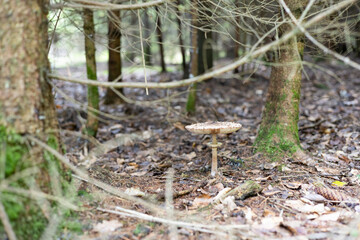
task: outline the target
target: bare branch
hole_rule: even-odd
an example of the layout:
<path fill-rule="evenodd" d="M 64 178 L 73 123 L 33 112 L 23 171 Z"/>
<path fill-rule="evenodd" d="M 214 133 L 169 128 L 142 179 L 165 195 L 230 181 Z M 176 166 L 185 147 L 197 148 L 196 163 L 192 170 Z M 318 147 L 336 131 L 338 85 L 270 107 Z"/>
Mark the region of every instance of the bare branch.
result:
<path fill-rule="evenodd" d="M 147 83 L 145 86 L 144 83 L 138 82 L 121 82 L 117 83 L 107 82 L 100 82 L 84 79 L 68 78 L 52 74 L 47 75 L 51 78 L 71 82 L 83 84 L 87 85 L 91 85 L 104 87 L 127 88 L 161 88 L 159 89 L 173 88 L 187 86 L 193 83 L 200 82 L 214 77 L 224 73 L 230 71 L 265 53 L 271 49 L 293 37 L 300 32 L 300 29 L 297 27 L 280 38 L 276 41 L 271 42 L 254 51 L 250 52 L 243 57 L 236 61 L 228 65 L 204 74 L 188 79 L 164 83 Z M 303 24 L 302 26 L 304 29 L 309 27 L 320 21 L 327 16 L 357 1 L 355 0 L 347 0 L 339 3 L 330 7 L 326 10 L 318 14 Z"/>
<path fill-rule="evenodd" d="M 330 54 L 339 60 L 343 61 L 346 64 L 358 70 L 360 70 L 360 64 L 357 63 L 351 60 L 350 58 L 342 56 L 342 55 L 335 52 L 325 46 L 319 42 L 312 36 L 310 34 L 299 22 L 296 18 L 292 13 L 291 11 L 284 1 L 285 0 L 279 0 L 281 4 L 284 8 L 285 10 L 291 18 L 292 20 L 296 25 L 299 30 L 313 43 L 323 51 L 327 54 Z"/>
<path fill-rule="evenodd" d="M 72 0 L 67 4 L 59 7 L 78 8 L 83 8 L 85 7 L 89 9 L 98 10 L 135 10 L 152 7 L 160 5 L 169 2 L 173 1 L 171 0 L 156 0 L 148 2 L 133 4 L 117 4 L 113 3 L 101 2 L 89 0 Z M 52 8 L 56 7 L 54 6 L 55 7 L 50 7 Z"/>

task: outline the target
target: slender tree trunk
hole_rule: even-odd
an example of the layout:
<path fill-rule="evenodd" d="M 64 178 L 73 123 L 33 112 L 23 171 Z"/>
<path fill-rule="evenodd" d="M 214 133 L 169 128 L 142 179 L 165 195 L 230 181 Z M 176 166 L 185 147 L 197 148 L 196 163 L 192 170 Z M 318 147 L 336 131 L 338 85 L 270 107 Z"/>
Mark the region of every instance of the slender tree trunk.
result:
<path fill-rule="evenodd" d="M 198 15 L 196 7 L 195 6 L 192 10 L 192 19 L 191 38 L 191 56 L 190 67 L 191 65 L 190 73 L 190 77 L 194 77 L 198 75 L 198 64 L 199 60 L 198 47 L 198 30 L 196 27 L 198 24 Z M 187 102 L 186 107 L 186 112 L 189 114 L 194 114 L 196 109 L 196 99 L 197 83 L 194 83 L 190 86 L 189 90 Z M 194 3 L 195 4 L 197 0 L 195 0 Z"/>
<path fill-rule="evenodd" d="M 16 183 L 16 187 L 25 186 L 24 182 L 28 183 L 29 179 L 33 179 L 39 189 L 51 195 L 52 178 L 48 172 L 49 164 L 60 166 L 52 155 L 37 146 L 26 140 L 25 136 L 31 135 L 46 142 L 54 148 L 58 150 L 59 143 L 58 128 L 51 86 L 47 81 L 47 74 L 49 70 L 49 65 L 47 57 L 48 26 L 47 17 L 47 8 L 50 1 L 44 0 L 29 1 L 25 0 L 16 1 L 1 1 L 0 14 L 2 21 L 0 25 L 0 134 L 0 181 L 27 167 L 38 167 L 39 172 L 35 176 L 27 177 Z M 5 210 L 9 214 L 12 228 L 19 239 L 39 239 L 46 224 L 46 219 L 42 212 L 43 206 L 36 205 L 36 202 L 22 197 L 11 196 L 11 201 L 2 197 L 10 194 L 3 192 L 0 196 L 0 201 Z M 13 236 L 10 230 L 7 237 Z"/>
<path fill-rule="evenodd" d="M 158 40 L 160 52 L 161 70 L 162 72 L 166 72 L 165 58 L 164 51 L 163 38 L 162 31 L 161 20 L 159 14 L 158 7 L 155 7 L 155 9 L 157 13 L 156 29 L 157 33 Z"/>
<path fill-rule="evenodd" d="M 150 29 L 151 27 L 149 19 L 148 11 L 146 8 L 144 11 L 144 21 L 143 19 L 145 29 L 144 33 L 144 37 L 146 40 L 144 44 L 145 65 L 150 66 L 152 65 L 151 56 L 151 31 Z"/>
<path fill-rule="evenodd" d="M 235 59 L 238 59 L 239 57 L 240 44 L 241 38 L 241 34 L 240 36 L 241 30 L 239 26 L 240 22 L 240 16 L 237 16 L 235 17 L 237 25 L 235 27 L 235 41 L 236 39 L 234 50 L 235 55 Z M 240 2 L 236 0 L 235 0 L 235 4 L 237 8 L 240 8 Z M 234 73 L 239 73 L 239 69 L 237 68 L 235 68 L 234 71 Z"/>
<path fill-rule="evenodd" d="M 198 30 L 198 47 L 199 51 L 198 70 L 198 75 L 202 74 L 209 69 L 213 68 L 213 53 L 212 46 L 213 42 L 210 19 L 212 14 L 209 3 L 207 1 L 199 1 L 198 4 L 200 10 L 198 13 L 198 25 L 201 29 Z"/>
<path fill-rule="evenodd" d="M 122 72 L 121 49 L 121 43 L 120 20 L 120 11 L 118 10 L 108 11 L 109 16 L 108 17 L 108 51 L 109 55 L 108 66 L 108 82 L 117 81 L 123 81 L 121 76 Z M 107 88 L 105 99 L 105 104 L 123 103 L 123 101 L 111 88 Z M 124 93 L 122 88 L 116 90 L 120 92 L 120 93 Z"/>
<path fill-rule="evenodd" d="M 211 29 L 209 20 L 210 12 L 208 6 L 206 2 L 201 5 L 199 0 L 194 0 L 194 9 L 192 15 L 192 25 L 196 27 L 192 27 L 192 37 L 191 72 L 191 76 L 196 76 L 202 74 L 209 68 L 213 68 L 213 56 L 211 44 L 212 42 L 212 35 L 210 29 Z M 189 91 L 187 103 L 186 110 L 188 114 L 194 114 L 196 110 L 196 97 L 197 85 L 196 83 L 191 86 Z M 201 11 L 196 10 L 201 7 Z M 196 28 L 201 26 L 201 29 Z"/>
<path fill-rule="evenodd" d="M 188 66 L 186 62 L 186 56 L 184 42 L 182 36 L 182 25 L 180 17 L 180 13 L 179 6 L 181 4 L 180 0 L 178 0 L 177 3 L 177 7 L 178 19 L 177 17 L 178 29 L 179 41 L 180 49 L 182 57 L 182 58 L 183 78 L 185 79 L 189 77 L 189 71 Z"/>
<path fill-rule="evenodd" d="M 298 130 L 299 109 L 302 65 L 301 64 L 304 46 L 302 35 L 291 39 L 287 42 L 281 45 L 278 50 L 279 55 L 276 61 L 276 65 L 272 67 L 270 83 L 268 90 L 265 108 L 263 112 L 261 124 L 255 144 L 259 151 L 264 152 L 273 157 L 281 159 L 286 154 L 295 154 L 301 152 Z M 280 29 L 281 35 L 291 29 L 291 25 L 283 25 Z M 294 8 L 294 6 L 288 3 L 294 13 L 298 13 L 298 8 Z"/>
<path fill-rule="evenodd" d="M 88 79 L 97 80 L 96 66 L 95 51 L 96 50 L 95 45 L 95 34 L 93 14 L 92 10 L 88 9 L 83 9 L 83 15 L 84 27 L 83 25 L 85 36 L 85 47 L 86 61 L 87 75 Z M 87 119 L 86 130 L 87 134 L 92 136 L 96 136 L 97 131 L 98 127 L 98 118 L 96 113 L 89 108 L 92 108 L 98 110 L 99 108 L 99 94 L 97 86 L 88 86 L 88 108 L 89 106 Z"/>

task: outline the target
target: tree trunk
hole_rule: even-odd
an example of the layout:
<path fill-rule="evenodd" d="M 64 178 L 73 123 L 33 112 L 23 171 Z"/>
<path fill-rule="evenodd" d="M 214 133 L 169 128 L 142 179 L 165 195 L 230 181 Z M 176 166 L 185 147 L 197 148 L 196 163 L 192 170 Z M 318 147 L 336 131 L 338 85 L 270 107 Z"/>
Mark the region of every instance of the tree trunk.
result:
<path fill-rule="evenodd" d="M 59 166 L 51 154 L 27 141 L 23 136 L 33 135 L 57 149 L 59 145 L 58 128 L 51 86 L 46 80 L 49 67 L 47 56 L 48 27 L 47 18 L 47 8 L 50 1 L 44 0 L 31 1 L 25 0 L 16 1 L 1 1 L 0 14 L 1 21 L 0 26 L 0 109 L 0 167 L 0 181 L 19 171 L 31 166 L 39 168 L 39 174 L 18 181 L 14 187 L 22 187 L 27 188 L 28 179 L 35 179 L 33 184 L 29 184 L 30 189 L 35 184 L 43 191 L 50 193 L 49 187 L 53 185 L 52 178 L 48 172 L 49 164 Z M 4 191 L 0 195 L 0 205 L 9 214 L 9 219 L 18 239 L 39 239 L 46 225 L 44 206 L 36 205 L 35 201 L 14 195 L 10 196 L 12 200 L 8 200 L 9 193 Z M 8 230 L 8 237 L 13 236 Z"/>
<path fill-rule="evenodd" d="M 158 40 L 160 52 L 161 70 L 162 68 L 161 72 L 166 72 L 165 58 L 164 53 L 163 39 L 162 30 L 161 22 L 159 14 L 158 7 L 155 7 L 155 9 L 157 13 L 156 29 L 157 33 Z"/>
<path fill-rule="evenodd" d="M 210 14 L 208 6 L 205 2 L 202 6 L 199 1 L 195 0 L 194 3 L 194 9 L 192 15 L 192 25 L 194 26 L 191 33 L 192 35 L 192 43 L 191 66 L 191 74 L 193 77 L 204 73 L 208 69 L 213 67 L 213 57 L 211 43 L 212 45 L 212 37 L 209 19 Z M 191 86 L 189 91 L 187 103 L 186 110 L 188 114 L 194 114 L 196 110 L 196 100 L 197 82 Z M 200 11 L 197 10 L 197 8 L 201 7 Z M 198 29 L 199 26 L 202 29 Z"/>
<path fill-rule="evenodd" d="M 258 150 L 267 154 L 276 159 L 280 159 L 287 154 L 293 154 L 301 152 L 298 130 L 299 108 L 302 68 L 301 64 L 304 46 L 302 35 L 291 39 L 287 42 L 278 47 L 278 58 L 275 65 L 272 68 L 266 102 L 262 117 L 262 121 L 260 127 L 255 143 Z M 280 33 L 283 34 L 291 29 L 291 25 L 283 25 L 280 29 Z M 287 1 L 289 7 L 293 13 L 297 13 L 298 8 L 296 8 Z"/>
<path fill-rule="evenodd" d="M 182 25 L 180 17 L 180 13 L 179 6 L 181 4 L 180 0 L 178 0 L 177 3 L 177 8 L 178 18 L 177 16 L 178 29 L 179 41 L 180 49 L 182 57 L 183 78 L 184 79 L 185 79 L 189 77 L 189 73 L 188 66 L 186 62 L 186 58 L 184 42 L 182 36 Z"/>
<path fill-rule="evenodd" d="M 83 9 L 83 16 L 85 40 L 86 67 L 87 71 L 87 79 L 97 80 L 96 66 L 95 53 L 95 34 L 93 14 L 92 10 L 88 9 Z M 99 110 L 99 94 L 97 86 L 88 86 L 88 92 L 87 96 L 88 100 L 88 113 L 86 127 L 86 133 L 92 136 L 96 136 L 97 131 L 98 127 L 98 120 L 97 113 L 91 110 L 91 108 L 94 109 Z"/>
<path fill-rule="evenodd" d="M 144 9 L 144 21 L 143 19 L 145 29 L 144 33 L 144 37 L 146 40 L 144 44 L 144 52 L 145 64 L 146 66 L 150 66 L 152 65 L 151 58 L 151 32 L 150 28 L 151 28 L 150 22 L 149 20 L 148 9 Z"/>
<path fill-rule="evenodd" d="M 241 39 L 241 34 L 240 36 L 241 30 L 239 26 L 240 22 L 240 16 L 236 16 L 236 21 L 237 25 L 235 27 L 235 41 L 236 39 L 234 50 L 234 54 L 235 54 L 234 58 L 237 59 L 239 58 L 240 43 Z M 240 8 L 240 2 L 236 0 L 235 0 L 235 4 L 237 8 Z M 237 68 L 235 68 L 233 72 L 236 74 L 237 73 L 239 73 L 239 69 Z"/>
<path fill-rule="evenodd" d="M 191 66 L 190 73 L 190 77 L 194 77 L 198 75 L 198 63 L 199 59 L 198 50 L 198 30 L 196 27 L 198 23 L 198 21 L 197 10 L 195 6 L 192 11 L 192 19 L 191 38 L 191 60 L 190 62 Z M 195 113 L 196 107 L 196 99 L 197 83 L 194 83 L 190 86 L 189 90 L 187 102 L 186 107 L 186 112 L 191 115 Z M 195 0 L 196 3 L 197 0 Z"/>
<path fill-rule="evenodd" d="M 108 83 L 117 80 L 117 82 L 123 81 L 121 76 L 122 72 L 121 49 L 121 43 L 120 20 L 120 11 L 118 10 L 108 11 L 109 16 L 108 17 L 108 52 L 109 56 L 108 63 Z M 111 88 L 107 88 L 105 99 L 105 104 L 123 103 L 124 102 Z M 120 93 L 124 93 L 122 88 L 116 90 L 120 92 Z"/>
<path fill-rule="evenodd" d="M 51 87 L 46 80 L 46 74 L 48 70 L 47 49 L 47 20 L 43 18 L 42 13 L 46 16 L 47 12 L 42 8 L 48 1 L 29 1 L 23 0 L 20 5 L 13 1 L 4 1 L 0 10 L 2 19 L 7 21 L 0 24 L 0 30 L 1 34 L 0 43 L 0 79 L 1 83 L 0 90 L 0 124 L 21 134 L 43 132 L 50 130 L 58 129 L 58 125 L 54 108 L 54 102 Z"/>

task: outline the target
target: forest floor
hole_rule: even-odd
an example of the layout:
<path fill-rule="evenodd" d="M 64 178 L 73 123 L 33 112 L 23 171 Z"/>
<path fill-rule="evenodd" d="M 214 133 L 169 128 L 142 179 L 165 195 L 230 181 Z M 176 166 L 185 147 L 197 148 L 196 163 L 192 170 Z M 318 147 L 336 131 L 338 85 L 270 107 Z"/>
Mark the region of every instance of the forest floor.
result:
<path fill-rule="evenodd" d="M 136 200 L 128 201 L 115 196 L 89 183 L 73 178 L 77 183 L 79 197 L 85 211 L 79 212 L 78 218 L 82 225 L 80 239 L 174 239 L 233 239 L 257 239 L 272 238 L 295 239 L 356 239 L 360 237 L 359 199 L 360 193 L 360 146 L 359 142 L 360 124 L 360 75 L 355 71 L 335 62 L 317 63 L 317 70 L 306 66 L 302 87 L 299 127 L 301 146 L 313 156 L 313 160 L 306 163 L 298 162 L 291 158 L 272 162 L 254 151 L 252 147 L 260 121 L 268 84 L 269 70 L 263 66 L 257 66 L 254 75 L 249 69 L 243 70 L 249 74 L 237 75 L 229 74 L 199 84 L 196 117 L 187 117 L 184 112 L 187 88 L 164 90 L 150 90 L 147 97 L 144 89 L 125 89 L 124 94 L 134 102 L 108 106 L 101 104 L 101 111 L 107 113 L 102 119 L 96 139 L 86 140 L 75 135 L 82 129 L 85 117 L 84 109 L 69 98 L 86 104 L 86 88 L 80 85 L 56 81 L 56 101 L 63 139 L 67 149 L 67 157 L 80 168 L 86 169 L 92 177 L 110 185 L 123 192 L 151 203 L 152 209 Z M 210 135 L 195 135 L 185 130 L 185 125 L 206 121 L 228 121 L 241 123 L 243 127 L 235 133 L 218 137 L 223 144 L 218 150 L 220 175 L 215 178 L 210 178 L 211 149 L 205 144 L 211 140 Z M 159 74 L 149 70 L 149 81 L 166 81 L 182 78 L 179 73 Z M 142 75 L 136 72 L 124 77 L 124 81 L 143 81 Z M 82 76 L 84 69 L 71 69 L 72 76 Z M 60 73 L 68 75 L 69 69 L 56 69 Z M 171 193 L 173 197 L 173 213 L 171 209 Z M 99 76 L 100 81 L 106 80 L 104 76 Z M 102 97 L 105 90 L 100 88 Z M 60 95 L 59 90 L 67 95 Z M 174 227 L 174 220 L 179 227 Z"/>

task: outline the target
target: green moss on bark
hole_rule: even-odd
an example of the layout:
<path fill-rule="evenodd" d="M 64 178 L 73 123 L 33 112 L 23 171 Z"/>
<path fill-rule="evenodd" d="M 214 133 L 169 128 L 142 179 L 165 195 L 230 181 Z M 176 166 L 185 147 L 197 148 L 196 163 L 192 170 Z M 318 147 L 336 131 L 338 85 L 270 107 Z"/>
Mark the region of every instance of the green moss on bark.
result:
<path fill-rule="evenodd" d="M 197 83 L 194 83 L 190 88 L 187 101 L 186 108 L 186 112 L 189 114 L 195 114 L 196 108 L 196 99 Z"/>
<path fill-rule="evenodd" d="M 35 202 L 23 197 L 15 195 L 5 191 L 0 192 L 0 200 L 3 204 L 12 226 L 18 239 L 39 239 L 43 231 L 47 225 L 47 220 Z M 30 166 L 30 162 L 26 161 L 29 157 L 29 150 L 23 138 L 12 130 L 7 129 L 1 125 L 0 128 L 0 135 L 1 157 L 0 156 L 1 165 L 5 167 L 0 170 L 2 172 L 0 181 L 11 176 L 17 172 L 25 169 Z M 25 179 L 20 179 L 19 181 L 9 183 L 11 187 L 22 188 L 26 187 Z M 1 224 L 0 228 L 0 232 L 4 231 Z"/>
<path fill-rule="evenodd" d="M 296 152 L 300 147 L 299 143 L 294 143 L 293 138 L 288 139 L 288 132 L 294 132 L 296 133 L 294 137 L 296 139 L 298 139 L 298 135 L 297 130 L 293 129 L 292 131 L 291 127 L 285 127 L 279 124 L 274 124 L 267 128 L 261 128 L 259 131 L 258 136 L 255 142 L 256 151 L 265 153 L 271 160 L 276 161 L 280 160 L 286 155 L 290 155 Z"/>

